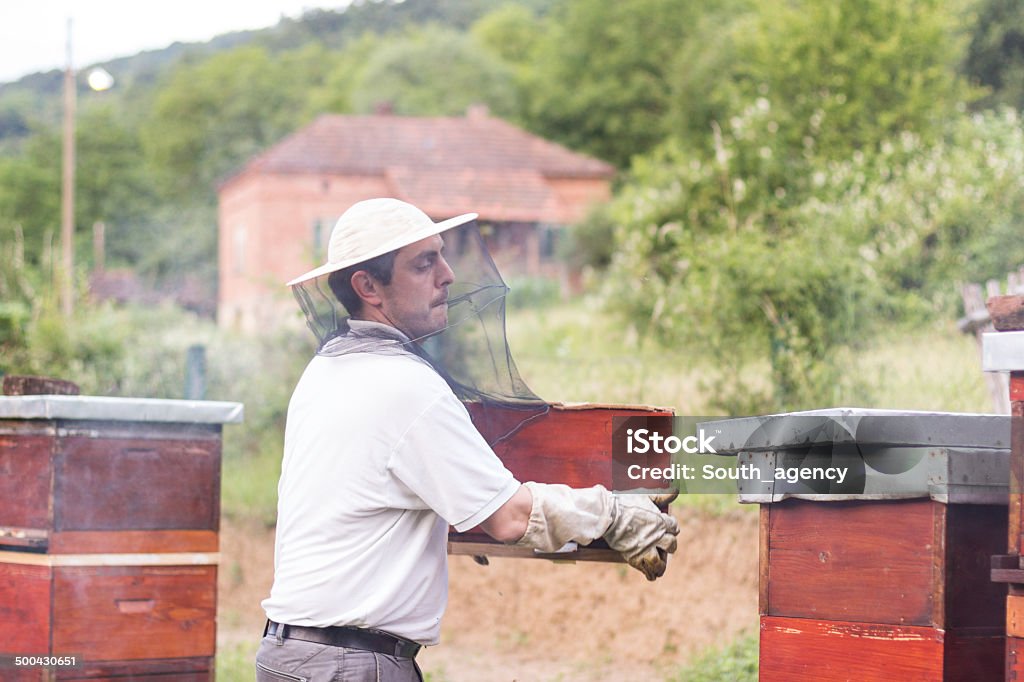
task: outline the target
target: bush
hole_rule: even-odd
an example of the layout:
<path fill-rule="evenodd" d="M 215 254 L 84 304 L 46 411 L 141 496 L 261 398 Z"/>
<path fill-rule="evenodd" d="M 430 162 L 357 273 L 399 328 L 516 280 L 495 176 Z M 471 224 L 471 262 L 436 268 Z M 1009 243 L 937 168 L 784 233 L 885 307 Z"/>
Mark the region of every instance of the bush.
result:
<path fill-rule="evenodd" d="M 561 291 L 559 282 L 550 278 L 540 277 L 524 277 L 510 279 L 508 283 L 509 291 L 506 301 L 509 309 L 541 308 L 557 303 L 561 297 Z"/>
<path fill-rule="evenodd" d="M 831 166 L 818 174 L 819 197 L 806 202 L 797 218 L 809 225 L 827 226 L 843 236 L 857 252 L 865 271 L 877 278 L 889 295 L 897 298 L 891 312 L 938 314 L 951 317 L 959 313 L 958 283 L 1001 278 L 1024 263 L 1024 243 L 1019 237 L 1024 219 L 1024 135 L 1019 115 L 1010 109 L 956 118 L 938 143 L 927 145 L 910 133 L 882 145 L 878 153 L 870 157 L 861 155 Z"/>
<path fill-rule="evenodd" d="M 863 393 L 864 387 L 842 369 L 844 352 L 860 343 L 881 321 L 920 321 L 927 316 L 957 314 L 957 281 L 978 281 L 1002 275 L 1024 262 L 1024 245 L 1015 235 L 1024 219 L 1024 133 L 1014 112 L 955 118 L 939 141 L 929 144 L 907 132 L 870 154 L 856 151 L 843 161 L 804 160 L 791 177 L 781 177 L 774 161 L 771 104 L 754 106 L 717 137 L 714 158 L 704 159 L 673 143 L 634 166 L 634 176 L 611 208 L 619 224 L 605 299 L 662 342 L 688 347 L 709 356 L 723 374 L 714 386 L 715 406 L 729 412 L 803 409 L 841 402 Z M 773 380 L 770 392 L 757 391 L 745 378 L 751 362 L 770 361 Z"/>

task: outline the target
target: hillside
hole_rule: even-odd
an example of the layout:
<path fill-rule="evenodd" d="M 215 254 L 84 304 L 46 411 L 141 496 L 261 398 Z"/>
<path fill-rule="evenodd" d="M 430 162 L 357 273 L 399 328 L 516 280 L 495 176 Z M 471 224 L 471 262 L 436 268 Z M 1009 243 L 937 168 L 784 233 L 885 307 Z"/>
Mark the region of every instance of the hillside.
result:
<path fill-rule="evenodd" d="M 193 62 L 246 45 L 258 45 L 274 53 L 297 49 L 310 45 L 319 45 L 331 49 L 342 49 L 364 34 L 387 35 L 411 26 L 435 24 L 463 31 L 482 15 L 505 3 L 501 0 L 368 0 L 354 3 L 346 9 L 309 9 L 298 19 L 283 18 L 274 26 L 263 29 L 232 32 L 219 35 L 206 42 L 174 42 L 165 48 L 146 51 L 99 63 L 75 65 L 82 72 L 100 65 L 117 77 L 118 88 L 103 97 L 138 106 L 138 100 L 151 97 L 154 89 L 175 66 L 183 62 Z M 62 71 L 52 70 L 28 75 L 14 82 L 0 84 L 0 154 L 36 129 L 59 124 L 62 101 Z M 525 0 L 518 3 L 540 12 L 553 3 L 549 0 Z M 78 96 L 89 99 L 93 94 L 80 78 Z"/>

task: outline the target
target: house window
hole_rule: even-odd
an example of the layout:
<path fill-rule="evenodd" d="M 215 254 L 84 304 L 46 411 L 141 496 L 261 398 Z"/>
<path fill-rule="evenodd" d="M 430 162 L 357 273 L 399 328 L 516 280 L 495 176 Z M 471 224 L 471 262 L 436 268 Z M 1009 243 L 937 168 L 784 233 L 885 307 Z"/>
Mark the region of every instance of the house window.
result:
<path fill-rule="evenodd" d="M 558 244 L 558 230 L 554 225 L 541 223 L 537 227 L 539 234 L 539 256 L 543 259 L 550 259 L 555 256 Z"/>
<path fill-rule="evenodd" d="M 234 273 L 240 275 L 245 273 L 245 258 L 247 235 L 247 231 L 245 226 L 239 225 L 234 228 L 233 239 Z"/>

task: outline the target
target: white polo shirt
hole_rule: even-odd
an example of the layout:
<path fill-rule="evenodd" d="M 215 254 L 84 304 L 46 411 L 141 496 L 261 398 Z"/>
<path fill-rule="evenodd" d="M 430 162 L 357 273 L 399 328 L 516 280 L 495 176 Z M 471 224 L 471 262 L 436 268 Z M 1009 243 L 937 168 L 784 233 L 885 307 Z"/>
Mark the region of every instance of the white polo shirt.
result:
<path fill-rule="evenodd" d="M 333 357 L 316 356 L 308 365 L 289 402 L 279 494 L 274 581 L 270 596 L 261 604 L 274 622 L 315 627 L 346 625 L 377 628 L 423 644 L 436 644 L 447 599 L 447 532 L 449 523 L 461 532 L 480 524 L 509 499 L 520 486 L 473 426 L 467 411 L 441 377 L 424 362 L 413 356 L 357 353 Z"/>

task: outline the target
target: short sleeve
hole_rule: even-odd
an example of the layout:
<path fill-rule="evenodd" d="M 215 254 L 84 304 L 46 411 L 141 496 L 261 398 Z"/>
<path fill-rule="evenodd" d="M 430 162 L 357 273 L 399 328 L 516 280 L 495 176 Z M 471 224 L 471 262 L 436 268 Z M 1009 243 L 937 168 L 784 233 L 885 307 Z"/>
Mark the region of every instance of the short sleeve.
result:
<path fill-rule="evenodd" d="M 465 408 L 452 393 L 440 395 L 412 421 L 393 451 L 388 467 L 392 474 L 427 505 L 459 532 L 466 531 L 484 521 L 513 496 L 520 485 L 475 428 Z"/>

